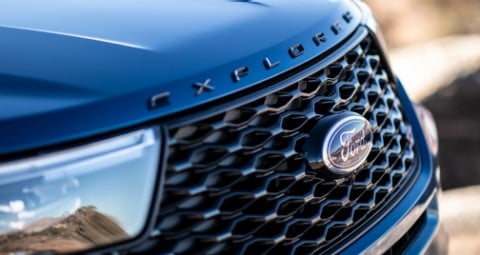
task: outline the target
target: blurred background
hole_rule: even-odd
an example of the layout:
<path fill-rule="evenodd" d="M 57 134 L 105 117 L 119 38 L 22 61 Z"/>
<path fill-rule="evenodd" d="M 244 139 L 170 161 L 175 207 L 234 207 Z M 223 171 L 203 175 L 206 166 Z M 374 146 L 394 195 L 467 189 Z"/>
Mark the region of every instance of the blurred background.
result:
<path fill-rule="evenodd" d="M 440 212 L 445 226 L 450 236 L 450 254 L 480 254 L 480 243 L 477 239 L 480 234 L 480 0 L 425 0 L 421 1 L 407 0 L 364 0 L 372 9 L 384 34 L 394 72 L 399 76 L 412 99 L 427 106 L 432 112 L 436 119 L 440 143 L 440 162 L 442 170 L 442 183 L 444 190 Z"/>

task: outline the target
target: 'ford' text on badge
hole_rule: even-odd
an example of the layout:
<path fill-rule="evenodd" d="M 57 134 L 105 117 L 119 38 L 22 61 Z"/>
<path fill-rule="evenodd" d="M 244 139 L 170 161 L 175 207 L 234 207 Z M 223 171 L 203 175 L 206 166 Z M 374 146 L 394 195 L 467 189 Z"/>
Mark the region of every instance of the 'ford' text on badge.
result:
<path fill-rule="evenodd" d="M 322 118 L 312 130 L 309 138 L 305 144 L 305 154 L 311 168 L 315 170 L 325 167 L 332 173 L 338 175 L 346 175 L 351 173 L 360 167 L 364 162 L 368 156 L 372 148 L 372 141 L 373 137 L 371 127 L 369 123 L 365 118 L 358 114 L 350 112 L 336 114 Z"/>

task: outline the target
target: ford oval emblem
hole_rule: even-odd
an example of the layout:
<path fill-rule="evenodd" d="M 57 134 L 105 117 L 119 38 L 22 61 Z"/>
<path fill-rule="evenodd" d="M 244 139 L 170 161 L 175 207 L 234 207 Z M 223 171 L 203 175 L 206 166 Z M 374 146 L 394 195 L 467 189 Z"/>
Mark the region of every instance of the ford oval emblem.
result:
<path fill-rule="evenodd" d="M 333 174 L 342 175 L 346 175 L 351 173 L 360 167 L 364 162 L 368 156 L 372 148 L 372 141 L 373 137 L 370 123 L 365 118 L 358 114 L 350 112 L 333 115 L 322 118 L 312 130 L 310 137 L 305 145 L 306 155 L 312 169 L 316 170 L 324 166 Z"/>

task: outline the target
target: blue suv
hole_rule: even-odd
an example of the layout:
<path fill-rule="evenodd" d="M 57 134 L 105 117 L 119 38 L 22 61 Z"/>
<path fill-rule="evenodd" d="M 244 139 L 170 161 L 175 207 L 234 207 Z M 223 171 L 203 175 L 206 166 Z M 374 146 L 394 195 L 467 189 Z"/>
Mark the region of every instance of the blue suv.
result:
<path fill-rule="evenodd" d="M 322 1 L 218 0 L 196 1 L 15 1 L 2 4 L 0 17 L 0 254 L 96 253 L 100 254 L 409 254 L 446 252 L 445 234 L 440 227 L 437 202 L 440 191 L 436 131 L 432 117 L 422 106 L 412 104 L 388 63 L 381 35 L 369 10 L 362 2 L 349 0 Z"/>

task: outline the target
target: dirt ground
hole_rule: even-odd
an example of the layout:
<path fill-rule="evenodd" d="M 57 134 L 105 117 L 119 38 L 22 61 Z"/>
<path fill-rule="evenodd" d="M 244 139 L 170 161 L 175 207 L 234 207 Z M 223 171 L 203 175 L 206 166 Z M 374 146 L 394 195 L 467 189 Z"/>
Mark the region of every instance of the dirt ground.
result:
<path fill-rule="evenodd" d="M 440 163 L 442 170 L 442 184 L 445 189 L 450 189 L 458 187 L 480 184 L 480 69 L 475 72 L 466 76 L 457 78 L 452 84 L 441 89 L 421 102 L 430 109 L 435 117 L 439 134 L 440 146 Z"/>

